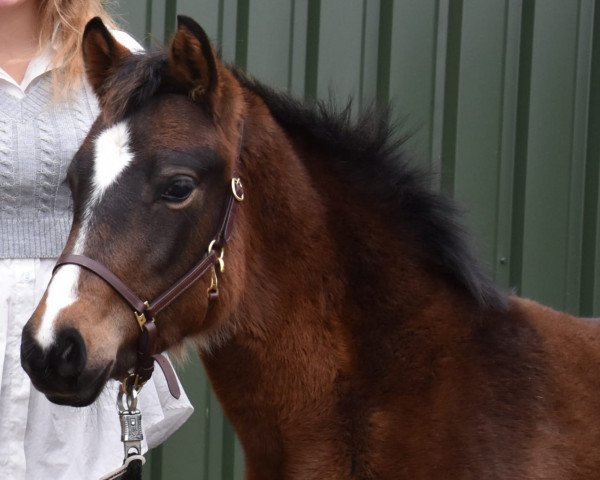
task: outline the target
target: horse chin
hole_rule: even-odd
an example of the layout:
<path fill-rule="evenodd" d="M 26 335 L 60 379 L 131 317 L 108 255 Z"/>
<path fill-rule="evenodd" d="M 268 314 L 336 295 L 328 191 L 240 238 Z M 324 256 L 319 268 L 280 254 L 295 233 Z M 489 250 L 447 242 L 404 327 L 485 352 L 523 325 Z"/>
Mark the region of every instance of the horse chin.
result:
<path fill-rule="evenodd" d="M 43 393 L 50 402 L 63 406 L 80 407 L 88 406 L 96 400 L 102 391 L 111 375 L 112 364 L 108 364 L 104 369 L 98 369 L 86 372 L 78 380 L 76 386 L 65 391 L 51 391 L 46 388 L 38 388 L 34 381 L 34 386 Z"/>

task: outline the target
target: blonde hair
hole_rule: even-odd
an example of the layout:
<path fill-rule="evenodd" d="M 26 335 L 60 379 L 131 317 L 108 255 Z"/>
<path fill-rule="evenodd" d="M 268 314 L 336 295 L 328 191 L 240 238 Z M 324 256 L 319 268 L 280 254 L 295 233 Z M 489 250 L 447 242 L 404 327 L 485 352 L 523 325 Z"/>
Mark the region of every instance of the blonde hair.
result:
<path fill-rule="evenodd" d="M 109 28 L 115 28 L 115 23 L 109 14 L 105 5 L 107 2 L 100 0 L 39 0 L 39 41 L 40 49 L 52 41 L 56 49 L 53 59 L 52 79 L 55 99 L 68 99 L 70 93 L 81 86 L 84 78 L 84 68 L 82 54 L 82 40 L 83 32 L 88 21 L 95 16 L 99 16 Z"/>

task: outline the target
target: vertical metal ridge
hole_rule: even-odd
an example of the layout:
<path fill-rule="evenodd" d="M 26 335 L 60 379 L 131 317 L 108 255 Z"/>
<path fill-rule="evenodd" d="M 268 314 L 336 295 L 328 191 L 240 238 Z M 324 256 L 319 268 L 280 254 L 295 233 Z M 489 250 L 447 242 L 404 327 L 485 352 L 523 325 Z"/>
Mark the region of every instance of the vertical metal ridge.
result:
<path fill-rule="evenodd" d="M 517 0 L 508 0 L 505 4 L 505 26 L 503 60 L 502 97 L 500 129 L 499 135 L 500 143 L 497 197 L 496 202 L 496 233 L 494 249 L 494 278 L 497 284 L 504 288 L 510 288 L 510 260 L 512 256 L 511 246 L 512 230 L 512 204 L 514 181 L 514 157 L 516 142 L 516 123 L 519 88 L 519 74 L 521 18 L 522 11 Z"/>
<path fill-rule="evenodd" d="M 366 28 L 367 6 L 367 0 L 363 0 L 362 9 L 361 32 L 361 36 L 360 63 L 360 70 L 358 92 L 359 112 L 362 112 L 363 108 L 364 100 L 364 78 L 365 60 L 366 38 Z"/>
<path fill-rule="evenodd" d="M 144 48 L 150 48 L 151 44 L 152 18 L 153 12 L 152 6 L 153 8 L 153 0 L 146 0 L 145 31 L 148 32 L 144 36 Z"/>
<path fill-rule="evenodd" d="M 600 295 L 598 291 L 599 269 L 598 235 L 600 226 L 599 209 L 600 196 L 598 180 L 600 176 L 600 137 L 594 132 L 600 132 L 600 90 L 592 87 L 600 84 L 600 7 L 595 3 L 593 15 L 592 44 L 590 82 L 589 107 L 587 122 L 587 137 L 585 157 L 586 164 L 585 171 L 583 232 L 581 258 L 582 263 L 581 274 L 581 294 L 579 304 L 580 314 L 586 316 L 598 315 L 600 311 Z"/>
<path fill-rule="evenodd" d="M 292 89 L 293 68 L 294 38 L 295 10 L 296 9 L 295 0 L 291 0 L 291 6 L 289 28 L 289 39 L 288 37 L 289 44 L 288 51 L 287 80 L 287 91 L 291 93 Z"/>
<path fill-rule="evenodd" d="M 245 459 L 243 449 L 240 443 L 236 436 L 236 439 L 234 445 L 234 476 L 235 480 L 244 480 L 245 476 Z"/>
<path fill-rule="evenodd" d="M 217 47 L 220 53 L 221 52 L 223 43 L 224 27 L 224 0 L 219 0 L 218 11 L 217 39 Z"/>
<path fill-rule="evenodd" d="M 150 469 L 145 470 L 150 472 L 150 480 L 163 480 L 163 474 L 162 476 L 163 468 L 163 449 L 162 445 L 157 447 L 152 450 Z"/>
<path fill-rule="evenodd" d="M 511 288 L 516 288 L 518 293 L 521 290 L 524 240 L 524 228 L 526 185 L 528 137 L 530 95 L 533 39 L 535 11 L 535 2 L 523 2 L 521 17 L 521 41 L 519 57 L 519 87 L 517 103 L 515 150 L 514 155 L 514 163 L 512 214 L 512 235 L 509 280 Z"/>
<path fill-rule="evenodd" d="M 227 421 L 223 426 L 222 449 L 223 466 L 222 479 L 225 480 L 235 480 L 235 434 L 231 425 Z"/>
<path fill-rule="evenodd" d="M 571 139 L 571 149 L 569 175 L 569 203 L 567 225 L 568 234 L 567 239 L 567 250 L 565 258 L 565 275 L 566 279 L 564 297 L 564 304 L 570 313 L 579 314 L 582 267 L 583 220 L 585 200 L 585 153 L 587 141 L 587 123 L 589 116 L 588 108 L 590 91 L 591 55 L 593 36 L 593 0 L 579 0 L 576 33 L 576 51 L 574 57 L 573 74 L 574 80 Z"/>
<path fill-rule="evenodd" d="M 203 462 L 203 473 L 201 478 L 206 479 L 214 478 L 211 475 L 211 436 L 211 424 L 210 420 L 211 414 L 211 389 L 206 387 L 203 397 L 201 407 L 204 407 L 203 415 L 204 427 L 202 434 L 205 438 L 203 452 L 202 450 Z"/>
<path fill-rule="evenodd" d="M 293 5 L 293 24 L 290 22 L 290 27 L 293 31 L 291 38 L 293 41 L 290 45 L 290 60 L 291 64 L 290 87 L 290 91 L 294 96 L 301 97 L 305 97 L 306 93 L 305 83 L 306 79 L 306 67 L 308 42 L 307 35 L 309 30 L 308 25 L 308 0 L 294 0 Z"/>
<path fill-rule="evenodd" d="M 391 50 L 394 0 L 381 0 L 379 16 L 379 29 L 378 48 L 377 71 L 377 100 L 379 104 L 385 105 L 389 102 L 390 80 Z"/>
<path fill-rule="evenodd" d="M 223 60 L 227 63 L 235 63 L 236 59 L 238 34 L 237 30 L 238 26 L 238 0 L 220 0 L 219 9 L 219 29 L 218 36 L 221 36 L 221 55 Z"/>
<path fill-rule="evenodd" d="M 460 72 L 460 65 L 462 30 L 463 0 L 457 0 L 449 4 L 448 21 L 448 28 L 445 71 L 444 100 L 444 108 L 441 153 L 441 190 L 450 195 L 454 193 L 455 160 L 456 146 L 457 120 L 458 95 Z"/>
<path fill-rule="evenodd" d="M 247 68 L 248 50 L 249 17 L 249 0 L 238 0 L 237 3 L 236 32 L 235 61 L 236 65 L 244 70 Z"/>
<path fill-rule="evenodd" d="M 206 439 L 207 437 L 207 451 L 208 455 L 207 460 L 207 475 L 203 478 L 210 479 L 222 479 L 224 470 L 223 444 L 224 426 L 225 420 L 220 405 L 211 389 L 207 389 L 208 400 L 207 403 L 207 411 L 208 417 Z"/>
<path fill-rule="evenodd" d="M 317 98 L 318 78 L 319 48 L 320 32 L 321 0 L 309 0 L 308 5 L 307 31 L 306 46 L 305 75 L 305 98 Z"/>
<path fill-rule="evenodd" d="M 171 38 L 175 30 L 177 9 L 177 0 L 167 0 L 165 6 L 164 31 L 164 42 L 167 43 Z"/>
<path fill-rule="evenodd" d="M 433 180 L 432 188 L 441 191 L 441 174 L 442 168 L 444 120 L 444 114 L 446 75 L 447 42 L 449 23 L 449 6 L 450 0 L 438 0 L 435 13 L 436 39 L 434 46 L 433 64 L 432 68 L 434 78 L 432 83 L 431 130 L 429 142 L 430 142 L 430 165 L 436 176 Z"/>

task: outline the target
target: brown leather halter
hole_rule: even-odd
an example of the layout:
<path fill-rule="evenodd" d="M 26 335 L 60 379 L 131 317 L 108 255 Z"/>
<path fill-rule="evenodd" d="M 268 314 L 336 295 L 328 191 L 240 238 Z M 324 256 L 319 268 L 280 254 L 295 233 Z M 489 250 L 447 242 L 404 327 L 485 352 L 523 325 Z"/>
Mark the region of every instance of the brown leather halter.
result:
<path fill-rule="evenodd" d="M 208 289 L 208 301 L 207 314 L 218 297 L 218 281 L 217 266 L 220 274 L 224 268 L 224 249 L 230 238 L 237 204 L 244 199 L 244 192 L 240 178 L 234 175 L 231 181 L 218 229 L 206 252 L 196 264 L 170 287 L 152 301 L 144 301 L 119 278 L 101 263 L 85 255 L 67 254 L 60 258 L 54 268 L 53 274 L 61 265 L 72 264 L 78 265 L 96 274 L 111 286 L 132 308 L 141 330 L 138 340 L 136 364 L 133 371 L 123 381 L 122 387 L 127 390 L 131 388 L 139 390 L 152 375 L 155 361 L 159 364 L 165 375 L 170 392 L 175 398 L 179 398 L 180 392 L 176 377 L 170 364 L 165 357 L 155 351 L 157 329 L 155 321 L 156 315 L 179 297 L 208 272 L 211 274 L 211 283 Z M 235 165 L 239 162 L 243 133 L 242 131 Z"/>

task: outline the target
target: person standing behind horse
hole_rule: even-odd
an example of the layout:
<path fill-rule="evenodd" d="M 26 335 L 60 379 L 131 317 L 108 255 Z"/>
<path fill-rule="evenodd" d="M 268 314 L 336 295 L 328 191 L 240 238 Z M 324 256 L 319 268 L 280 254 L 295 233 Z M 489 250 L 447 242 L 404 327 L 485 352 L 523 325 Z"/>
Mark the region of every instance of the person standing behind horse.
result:
<path fill-rule="evenodd" d="M 82 32 L 87 21 L 97 14 L 114 26 L 100 0 L 0 0 L 0 478 L 10 480 L 33 479 L 50 479 L 56 480 L 97 478 L 120 465 L 124 456 L 115 404 L 117 385 L 114 381 L 106 388 L 95 403 L 81 410 L 52 404 L 31 386 L 20 364 L 20 339 L 21 331 L 48 283 L 56 258 L 62 250 L 70 228 L 72 203 L 66 173 L 70 161 L 98 113 L 97 100 L 84 79 L 81 49 Z M 140 400 L 148 446 L 152 447 L 162 442 L 186 420 L 193 410 L 184 393 L 178 401 L 170 397 L 163 376 L 159 373 L 143 389 Z M 131 37 L 115 30 L 116 37 L 131 50 L 141 48 Z"/>

